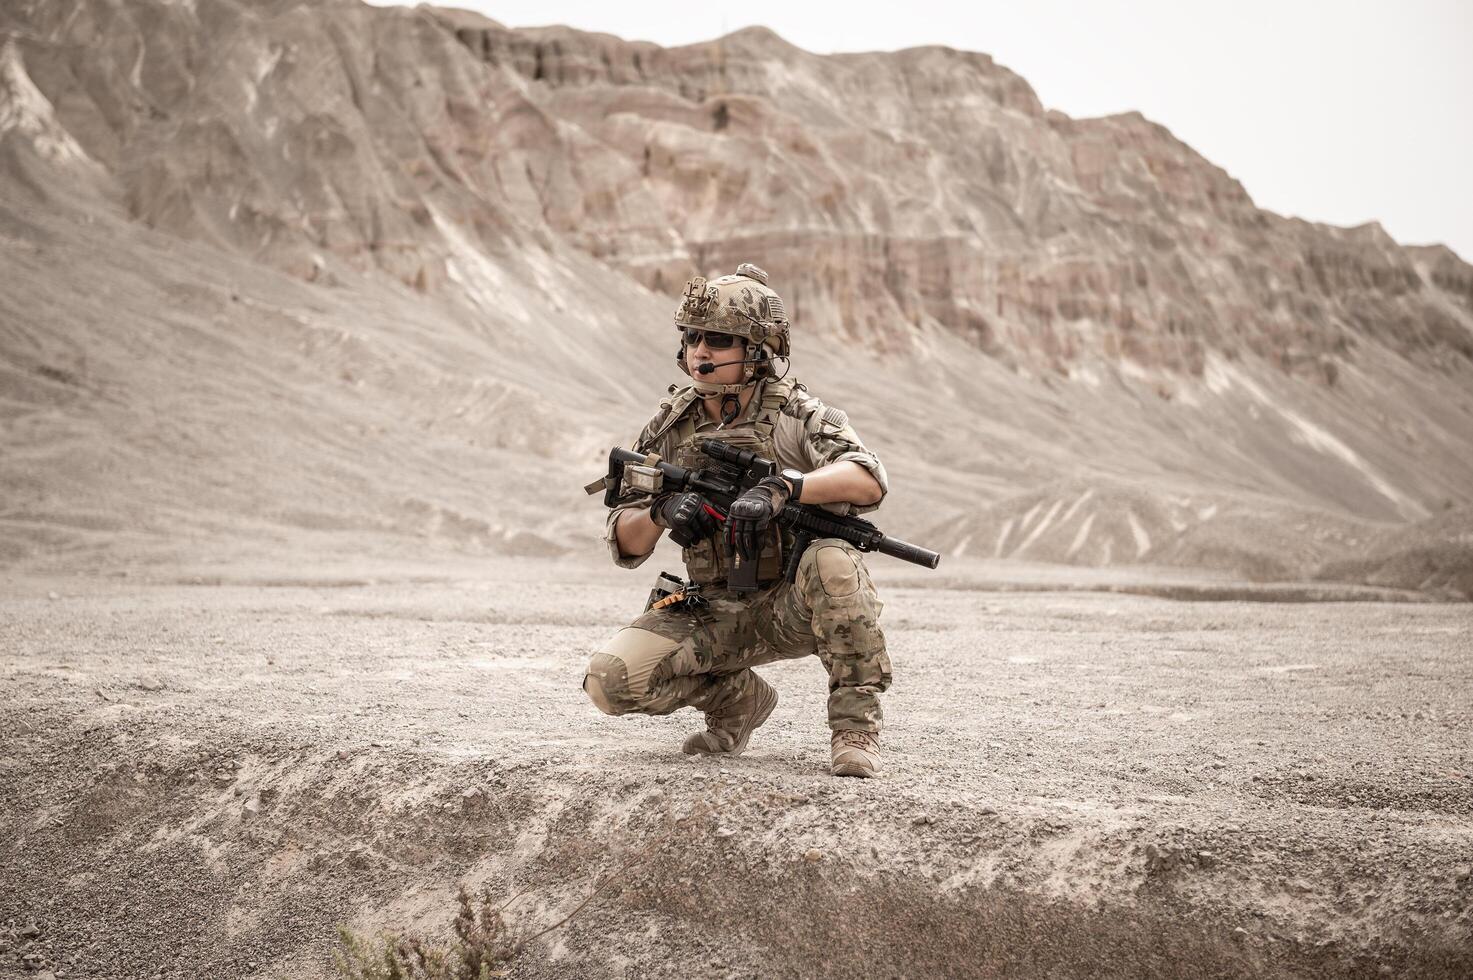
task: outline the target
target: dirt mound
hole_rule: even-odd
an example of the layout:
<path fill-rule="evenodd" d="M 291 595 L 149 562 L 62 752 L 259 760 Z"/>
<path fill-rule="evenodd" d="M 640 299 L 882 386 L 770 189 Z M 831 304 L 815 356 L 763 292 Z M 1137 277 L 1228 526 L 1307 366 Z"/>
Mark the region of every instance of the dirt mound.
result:
<path fill-rule="evenodd" d="M 1379 548 L 1398 530 L 1259 495 L 1232 494 L 1175 481 L 1179 488 L 1076 479 L 1054 483 L 991 505 L 959 528 L 949 522 L 926 531 L 933 539 L 951 533 L 959 539 L 951 555 L 1096 567 L 1131 565 L 1219 569 L 1248 582 L 1293 581 L 1315 575 L 1329 581 L 1358 582 L 1390 588 L 1418 590 L 1425 578 L 1370 579 L 1351 572 L 1350 558 Z M 1421 535 L 1429 542 L 1451 541 L 1452 527 L 1445 521 L 1430 524 Z"/>
<path fill-rule="evenodd" d="M 1473 508 L 1463 507 L 1403 528 L 1387 529 L 1380 532 L 1362 555 L 1328 562 L 1315 574 L 1316 578 L 1414 590 L 1458 600 L 1473 600 Z"/>

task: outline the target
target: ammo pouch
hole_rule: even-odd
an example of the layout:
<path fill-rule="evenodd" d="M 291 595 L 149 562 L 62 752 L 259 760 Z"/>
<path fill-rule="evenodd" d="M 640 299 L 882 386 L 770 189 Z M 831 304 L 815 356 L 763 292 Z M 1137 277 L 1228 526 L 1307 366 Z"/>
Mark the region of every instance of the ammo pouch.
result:
<path fill-rule="evenodd" d="M 676 449 L 675 464 L 694 469 L 706 469 L 715 464 L 715 460 L 700 450 L 705 439 L 715 439 L 741 449 L 751 449 L 767 459 L 776 459 L 775 446 L 770 437 L 765 438 L 753 426 L 711 430 L 697 433 Z M 725 524 L 721 523 L 718 533 L 682 549 L 689 580 L 704 585 L 725 585 L 733 563 L 733 554 L 726 537 Z M 757 582 L 764 585 L 782 578 L 783 536 L 775 520 L 764 532 L 757 573 Z"/>

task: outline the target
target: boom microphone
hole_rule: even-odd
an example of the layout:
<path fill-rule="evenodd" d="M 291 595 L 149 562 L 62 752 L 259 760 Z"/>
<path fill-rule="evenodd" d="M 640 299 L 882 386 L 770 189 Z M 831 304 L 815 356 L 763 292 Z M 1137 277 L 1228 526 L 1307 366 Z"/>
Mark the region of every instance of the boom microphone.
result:
<path fill-rule="evenodd" d="M 696 367 L 696 372 L 703 375 L 709 374 L 713 372 L 723 365 L 718 365 L 712 362 L 703 362 Z M 766 362 L 769 358 L 763 357 L 727 362 L 724 363 L 728 364 L 741 364 L 762 363 Z"/>

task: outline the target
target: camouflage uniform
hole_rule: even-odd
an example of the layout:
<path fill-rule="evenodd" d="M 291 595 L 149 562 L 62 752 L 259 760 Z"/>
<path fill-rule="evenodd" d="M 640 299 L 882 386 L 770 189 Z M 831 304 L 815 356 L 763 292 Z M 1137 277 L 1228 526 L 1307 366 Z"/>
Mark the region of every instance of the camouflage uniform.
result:
<path fill-rule="evenodd" d="M 591 659 L 583 685 L 589 696 L 605 713 L 667 714 L 687 705 L 714 715 L 751 696 L 758 681 L 751 667 L 779 660 L 817 655 L 829 674 L 828 727 L 878 733 L 883 726 L 879 695 L 891 684 L 891 668 L 878 618 L 883 610 L 859 551 L 843 540 L 828 538 L 812 541 L 800 560 L 794 584 L 780 579 L 781 557 L 792 535 L 770 525 L 759 568 L 759 591 L 735 594 L 724 587 L 730 550 L 719 534 L 684 550 L 688 578 L 703 582 L 710 607 L 695 612 L 673 607 L 648 611 L 623 628 Z M 766 380 L 758 386 L 746 410 L 725 428 L 707 417 L 691 386 L 674 387 L 631 448 L 683 465 L 700 465 L 699 441 L 715 437 L 761 450 L 780 465 L 807 473 L 829 463 L 850 459 L 865 467 L 887 493 L 887 477 L 879 460 L 865 448 L 843 412 L 825 405 L 792 380 Z M 609 512 L 606 537 L 615 564 L 634 569 L 649 556 L 622 556 L 614 533 L 622 511 L 649 506 L 649 499 L 630 494 Z M 879 505 L 821 504 L 833 513 L 867 513 Z"/>

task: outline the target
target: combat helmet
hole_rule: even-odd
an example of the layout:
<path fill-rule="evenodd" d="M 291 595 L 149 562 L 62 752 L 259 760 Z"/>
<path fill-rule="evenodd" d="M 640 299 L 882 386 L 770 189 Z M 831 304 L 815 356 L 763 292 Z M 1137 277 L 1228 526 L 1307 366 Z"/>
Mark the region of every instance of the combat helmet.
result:
<path fill-rule="evenodd" d="M 681 332 L 688 327 L 708 331 L 738 335 L 746 340 L 744 379 L 742 383 L 721 385 L 706 382 L 687 366 L 683 339 L 676 359 L 682 370 L 692 377 L 693 387 L 703 397 L 734 395 L 762 378 L 774 375 L 771 358 L 788 358 L 790 351 L 789 325 L 783 301 L 767 284 L 768 273 L 750 263 L 741 263 L 735 272 L 709 281 L 699 276 L 688 280 L 673 322 Z"/>

